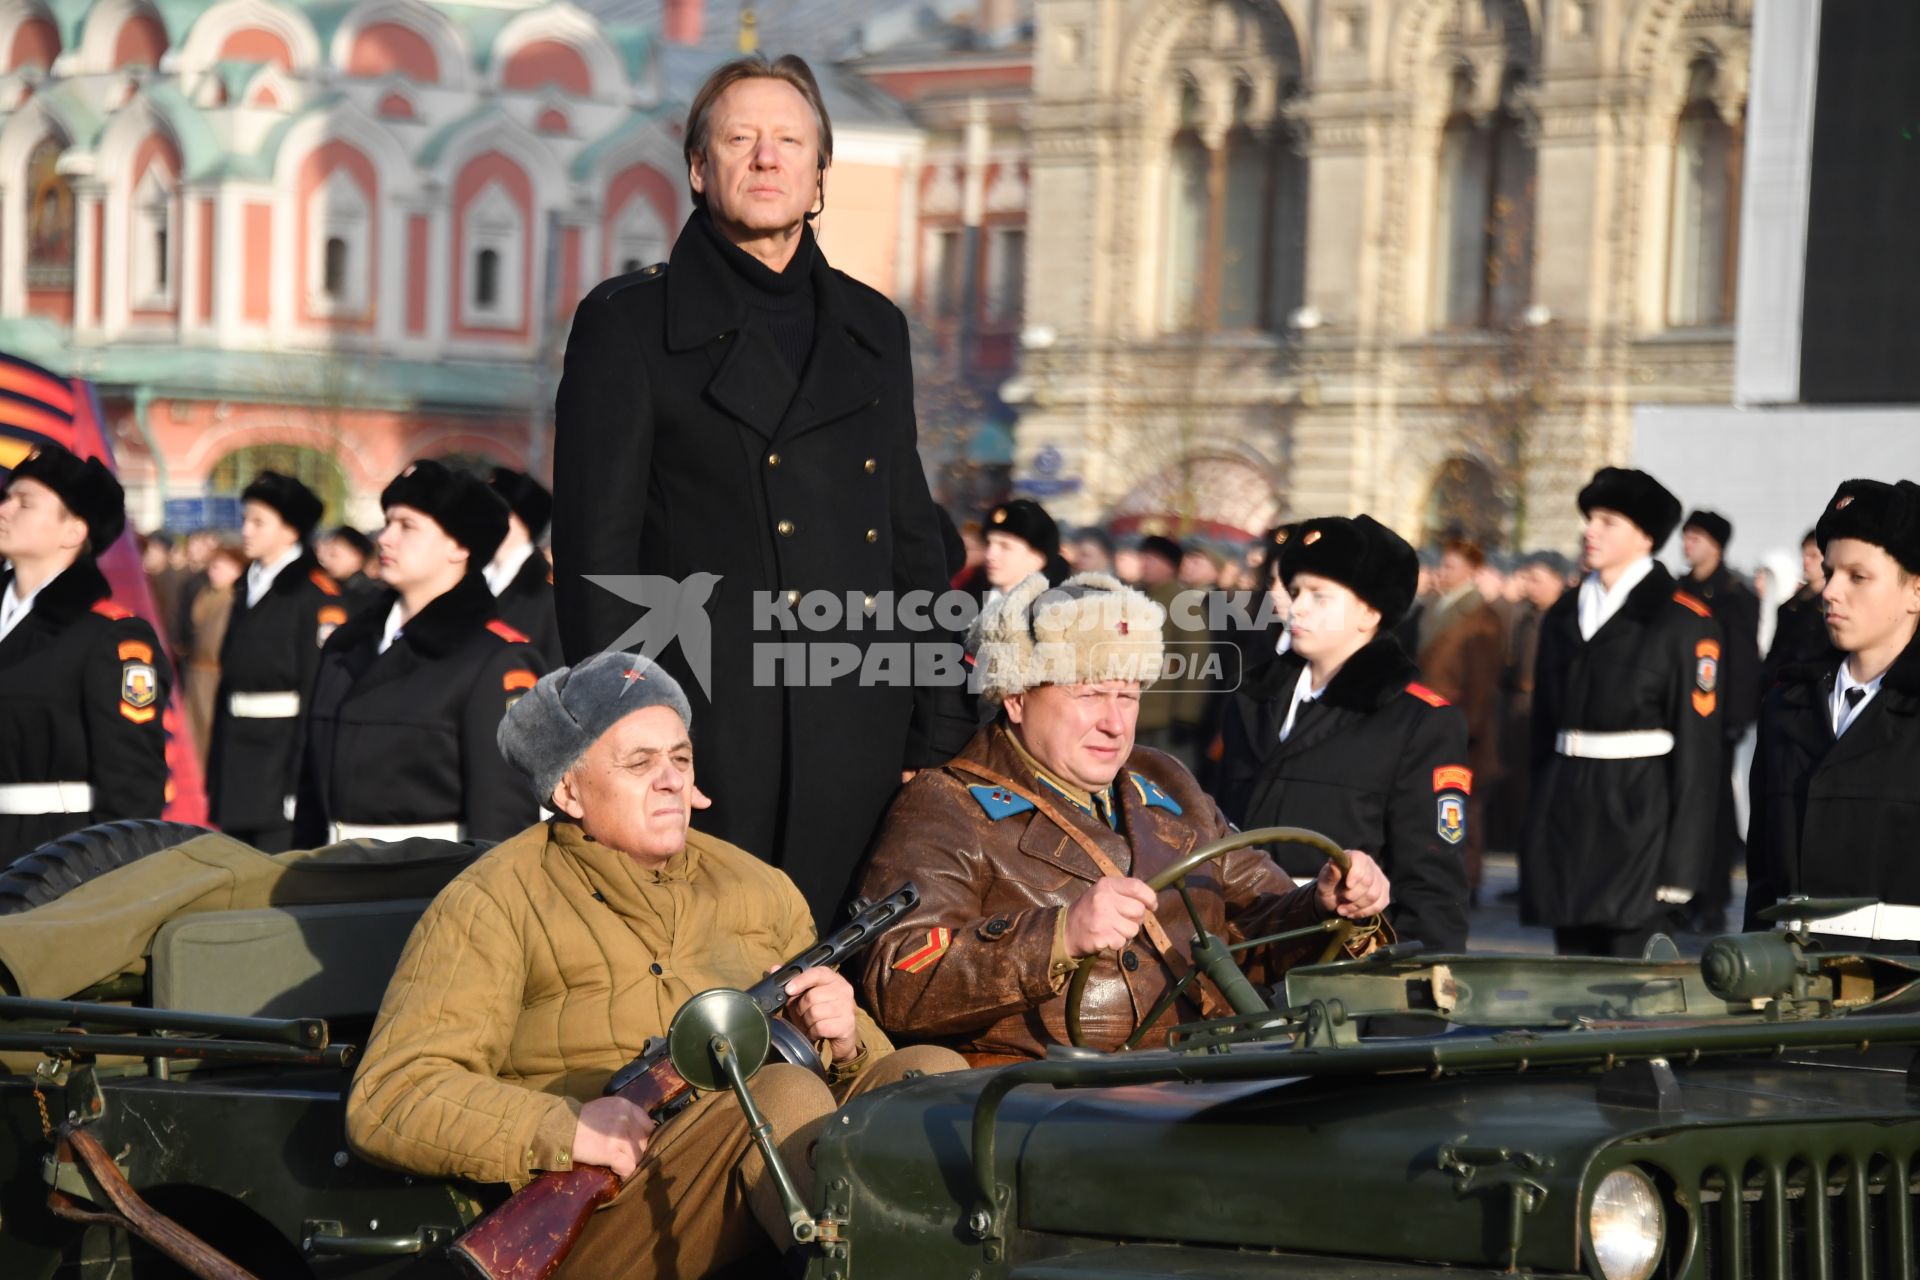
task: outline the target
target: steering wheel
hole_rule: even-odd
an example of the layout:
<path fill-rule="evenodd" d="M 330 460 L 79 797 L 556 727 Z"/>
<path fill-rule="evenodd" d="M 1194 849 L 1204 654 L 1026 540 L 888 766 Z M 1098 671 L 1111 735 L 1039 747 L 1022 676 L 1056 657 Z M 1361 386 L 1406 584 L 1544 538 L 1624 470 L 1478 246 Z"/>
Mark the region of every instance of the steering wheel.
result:
<path fill-rule="evenodd" d="M 1340 868 L 1343 876 L 1351 869 L 1351 859 L 1342 847 L 1324 835 L 1304 828 L 1272 827 L 1234 833 L 1193 850 L 1155 875 L 1146 885 L 1157 894 L 1171 885 L 1177 886 L 1195 931 L 1193 946 L 1195 965 L 1138 1023 L 1120 1048 L 1127 1051 L 1204 969 L 1239 1014 L 1257 1013 L 1268 1009 L 1230 953 L 1322 933 L 1330 935 L 1318 963 L 1326 963 L 1339 954 L 1359 926 L 1343 917 L 1332 917 L 1317 924 L 1228 946 L 1208 933 L 1186 886 L 1185 878 L 1200 865 L 1248 846 L 1293 843 L 1315 849 Z M 1080 958 L 1067 991 L 1065 1017 L 1070 1043 L 1077 1048 L 1087 1048 L 1080 1012 L 1098 953 Z"/>

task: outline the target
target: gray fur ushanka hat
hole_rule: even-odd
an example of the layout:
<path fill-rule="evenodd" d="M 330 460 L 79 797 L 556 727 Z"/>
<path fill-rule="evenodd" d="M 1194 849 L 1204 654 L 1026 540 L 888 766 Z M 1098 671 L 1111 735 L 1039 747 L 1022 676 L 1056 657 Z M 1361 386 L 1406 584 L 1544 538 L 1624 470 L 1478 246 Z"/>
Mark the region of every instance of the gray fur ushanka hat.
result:
<path fill-rule="evenodd" d="M 549 804 L 557 782 L 610 727 L 629 714 L 656 705 L 668 706 L 691 728 L 691 707 L 679 683 L 669 673 L 642 656 L 623 652 L 601 652 L 571 667 L 563 667 L 544 676 L 508 709 L 497 730 L 496 740 L 503 757 L 530 778 L 540 803 Z"/>

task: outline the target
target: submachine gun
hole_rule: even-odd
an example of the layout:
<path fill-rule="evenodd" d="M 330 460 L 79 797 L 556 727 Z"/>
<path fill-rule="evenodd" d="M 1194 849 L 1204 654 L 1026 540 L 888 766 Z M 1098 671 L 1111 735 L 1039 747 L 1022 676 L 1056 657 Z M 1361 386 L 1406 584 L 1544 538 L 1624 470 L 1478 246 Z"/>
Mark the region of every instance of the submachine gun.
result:
<path fill-rule="evenodd" d="M 746 991 L 714 989 L 692 996 L 676 1013 L 665 1036 L 650 1040 L 640 1056 L 611 1076 L 602 1094 L 633 1101 L 659 1123 L 667 1123 L 692 1097 L 693 1091 L 733 1090 L 779 1192 L 797 1243 L 811 1242 L 818 1232 L 746 1084 L 776 1046 L 787 1059 L 818 1068 L 817 1051 L 788 1023 L 772 1019 L 786 1005 L 786 984 L 805 970 L 837 965 L 861 951 L 920 901 L 917 889 L 909 883 L 877 903 L 857 903 L 854 918 Z M 491 1213 L 480 1219 L 451 1246 L 451 1255 L 483 1280 L 547 1280 L 571 1252 L 593 1211 L 613 1198 L 622 1184 L 610 1168 L 580 1164 L 568 1170 L 545 1172 Z"/>

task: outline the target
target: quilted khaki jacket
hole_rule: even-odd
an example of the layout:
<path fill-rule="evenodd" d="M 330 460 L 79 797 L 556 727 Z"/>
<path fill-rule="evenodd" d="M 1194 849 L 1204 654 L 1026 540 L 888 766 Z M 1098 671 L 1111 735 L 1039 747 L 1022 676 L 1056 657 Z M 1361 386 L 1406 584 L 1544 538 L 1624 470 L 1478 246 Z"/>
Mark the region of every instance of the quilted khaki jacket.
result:
<path fill-rule="evenodd" d="M 611 1073 L 635 1057 L 689 996 L 717 986 L 746 988 L 816 939 L 808 906 L 784 874 L 730 844 L 690 831 L 687 848 L 657 873 L 585 835 L 574 823 L 556 822 L 532 827 L 491 850 L 446 887 L 423 915 L 402 954 L 347 1101 L 348 1138 L 370 1160 L 413 1172 L 522 1186 L 536 1171 L 567 1168 L 580 1105 L 599 1094 Z M 859 1057 L 834 1069 L 837 1078 L 851 1075 L 892 1047 L 862 1012 Z"/>

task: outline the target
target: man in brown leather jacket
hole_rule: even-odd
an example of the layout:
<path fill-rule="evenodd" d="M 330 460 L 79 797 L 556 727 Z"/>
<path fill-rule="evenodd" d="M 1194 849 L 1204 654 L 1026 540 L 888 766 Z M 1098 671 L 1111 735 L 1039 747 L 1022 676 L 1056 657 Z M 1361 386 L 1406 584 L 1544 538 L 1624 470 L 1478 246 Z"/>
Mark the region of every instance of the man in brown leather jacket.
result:
<path fill-rule="evenodd" d="M 1108 575 L 1088 573 L 1050 592 L 1040 574 L 1028 578 L 982 615 L 968 641 L 983 695 L 1002 711 L 945 767 L 921 772 L 890 809 L 861 891 L 911 878 L 922 894 L 918 908 L 875 944 L 864 978 L 865 1002 L 889 1034 L 950 1045 L 977 1063 L 1042 1056 L 1050 1044 L 1066 1043 L 1064 987 L 1082 957 L 1097 957 L 1081 1013 L 1089 1044 L 1112 1050 L 1191 965 L 1192 926 L 1176 890 L 1154 894 L 1144 882 L 1191 850 L 1232 830 L 1189 772 L 1169 755 L 1133 743 L 1142 696 L 1161 670 L 1163 613 L 1150 599 Z M 1390 897 L 1386 877 L 1368 855 L 1356 851 L 1344 880 L 1330 863 L 1312 885 L 1298 887 L 1265 853 L 1249 848 L 1200 866 L 1186 880 L 1208 930 L 1235 941 L 1306 925 L 1333 913 L 1357 920 L 1379 913 Z M 1254 981 L 1273 980 L 1291 964 L 1316 956 L 1326 943 L 1318 937 L 1241 957 Z M 1196 983 L 1156 1026 L 1215 1011 Z"/>

